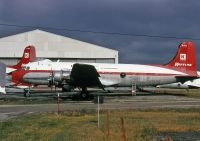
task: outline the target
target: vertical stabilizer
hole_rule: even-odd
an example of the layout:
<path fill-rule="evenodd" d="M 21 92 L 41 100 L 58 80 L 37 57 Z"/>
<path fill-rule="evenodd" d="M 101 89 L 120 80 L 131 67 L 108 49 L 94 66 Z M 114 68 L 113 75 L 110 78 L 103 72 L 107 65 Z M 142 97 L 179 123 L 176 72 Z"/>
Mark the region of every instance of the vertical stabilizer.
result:
<path fill-rule="evenodd" d="M 16 65 L 12 66 L 7 66 L 10 68 L 16 69 L 20 69 L 22 66 L 22 64 L 27 64 L 28 63 L 36 60 L 36 56 L 35 47 L 33 46 L 27 46 L 24 50 L 24 51 L 23 55 L 21 59 Z"/>
<path fill-rule="evenodd" d="M 182 43 L 181 43 L 179 47 L 176 55 L 169 63 L 165 65 L 166 67 L 172 69 L 186 73 L 189 75 L 193 76 L 197 76 L 197 70 L 196 53 L 196 47 L 194 43 L 192 42 L 184 42 Z"/>

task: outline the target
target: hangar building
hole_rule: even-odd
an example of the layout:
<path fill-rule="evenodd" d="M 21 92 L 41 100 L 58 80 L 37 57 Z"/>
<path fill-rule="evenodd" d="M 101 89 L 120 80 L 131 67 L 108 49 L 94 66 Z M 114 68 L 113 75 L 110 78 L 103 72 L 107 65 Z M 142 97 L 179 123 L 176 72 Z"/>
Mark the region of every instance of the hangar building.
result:
<path fill-rule="evenodd" d="M 23 51 L 26 46 L 31 45 L 35 46 L 36 50 L 36 56 L 39 58 L 47 58 L 53 61 L 58 60 L 68 62 L 78 62 L 101 63 L 118 63 L 118 51 L 107 48 L 92 44 L 77 40 L 63 36 L 36 29 L 36 30 L 31 31 L 18 34 L 9 36 L 7 37 L 0 38 L 0 60 L 8 65 L 12 65 L 17 63 L 20 58 L 22 57 Z"/>

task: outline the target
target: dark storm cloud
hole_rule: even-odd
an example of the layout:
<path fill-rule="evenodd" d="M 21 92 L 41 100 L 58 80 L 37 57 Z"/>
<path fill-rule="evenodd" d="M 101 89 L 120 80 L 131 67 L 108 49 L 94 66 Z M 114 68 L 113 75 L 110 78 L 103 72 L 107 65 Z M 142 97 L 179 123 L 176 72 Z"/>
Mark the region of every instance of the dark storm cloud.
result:
<path fill-rule="evenodd" d="M 200 13 L 200 1 L 194 0 L 187 1 L 185 0 L 178 0 L 174 1 L 170 0 L 98 0 L 57 0 L 59 1 L 51 0 L 36 0 L 32 1 L 24 0 L 6 0 L 0 3 L 0 22 L 11 24 L 54 27 L 59 28 L 68 28 L 84 30 L 88 30 L 108 32 L 114 32 L 136 34 L 141 34 L 184 37 L 200 38 L 200 30 L 199 32 L 200 18 L 197 13 Z M 178 46 L 182 40 L 154 38 L 121 36 L 117 35 L 107 35 L 87 33 L 71 32 L 66 31 L 48 30 L 48 31 L 78 39 L 107 47 L 113 49 L 119 50 L 119 60 L 123 63 L 152 63 L 150 64 L 159 63 L 166 63 L 172 58 L 176 51 Z M 9 35 L 9 33 L 24 31 L 29 29 L 24 28 L 8 27 L 4 27 L 0 26 L 1 30 L 0 35 Z M 195 41 L 196 45 L 200 47 L 200 41 Z"/>

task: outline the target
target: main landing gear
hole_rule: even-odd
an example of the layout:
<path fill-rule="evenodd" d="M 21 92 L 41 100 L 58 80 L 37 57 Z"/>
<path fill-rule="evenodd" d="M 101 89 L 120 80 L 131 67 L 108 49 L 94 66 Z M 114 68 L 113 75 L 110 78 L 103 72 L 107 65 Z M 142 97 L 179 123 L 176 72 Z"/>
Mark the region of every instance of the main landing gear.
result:
<path fill-rule="evenodd" d="M 24 89 L 24 97 L 30 97 L 30 89 Z"/>
<path fill-rule="evenodd" d="M 86 87 L 82 87 L 82 92 L 81 90 L 80 96 L 81 98 L 86 99 L 89 97 L 89 94 Z"/>
<path fill-rule="evenodd" d="M 86 87 L 82 87 L 81 89 L 82 89 L 80 93 L 72 98 L 74 100 L 92 100 L 94 98 L 93 95 L 90 95 L 89 92 L 88 92 Z"/>

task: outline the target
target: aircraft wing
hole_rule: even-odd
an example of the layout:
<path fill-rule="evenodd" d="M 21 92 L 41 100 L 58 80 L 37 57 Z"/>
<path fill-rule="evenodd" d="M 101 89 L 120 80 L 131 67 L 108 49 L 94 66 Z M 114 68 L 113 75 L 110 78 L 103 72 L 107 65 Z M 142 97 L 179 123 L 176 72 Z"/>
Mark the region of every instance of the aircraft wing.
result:
<path fill-rule="evenodd" d="M 5 91 L 6 77 L 6 65 L 5 64 L 0 62 L 0 93 L 5 93 L 3 94 L 7 93 Z"/>
<path fill-rule="evenodd" d="M 70 75 L 70 80 L 72 85 L 79 87 L 97 87 L 104 88 L 106 86 L 113 86 L 118 84 L 118 82 L 113 80 L 109 80 L 101 78 L 95 67 L 93 65 L 85 64 L 74 64 Z"/>
<path fill-rule="evenodd" d="M 198 78 L 198 76 L 176 76 L 177 82 L 185 83 L 186 81 L 193 80 Z"/>
<path fill-rule="evenodd" d="M 5 87 L 1 87 L 0 85 L 0 93 L 6 94 L 6 92 Z"/>
<path fill-rule="evenodd" d="M 200 85 L 198 84 L 193 83 L 195 82 L 188 81 L 184 83 L 187 85 L 189 86 L 187 87 L 194 88 L 200 88 Z"/>
<path fill-rule="evenodd" d="M 83 64 L 78 64 L 78 63 L 73 65 L 72 70 L 70 76 L 70 83 L 73 85 L 77 87 L 102 87 L 102 85 L 99 79 L 100 75 L 98 73 L 96 69 L 93 65 Z"/>

